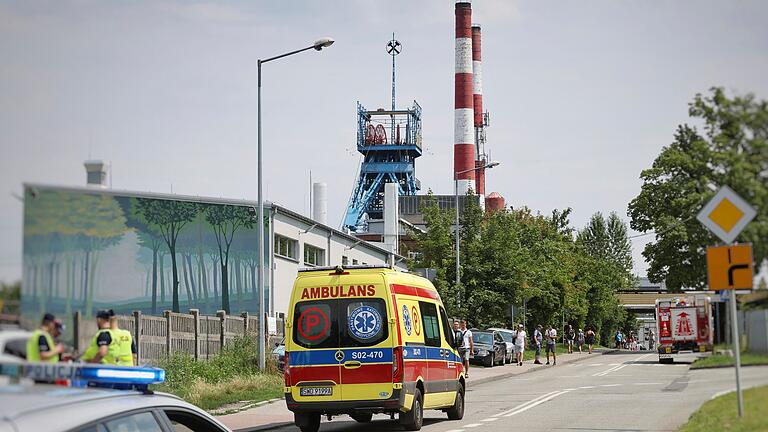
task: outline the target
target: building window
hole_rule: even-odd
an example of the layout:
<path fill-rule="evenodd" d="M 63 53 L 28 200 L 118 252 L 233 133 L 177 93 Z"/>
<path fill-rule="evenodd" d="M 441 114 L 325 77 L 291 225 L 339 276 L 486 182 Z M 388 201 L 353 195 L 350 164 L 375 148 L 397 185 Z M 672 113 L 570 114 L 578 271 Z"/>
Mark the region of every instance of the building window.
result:
<path fill-rule="evenodd" d="M 324 265 L 324 250 L 310 245 L 304 244 L 304 264 L 310 266 L 317 266 Z"/>
<path fill-rule="evenodd" d="M 344 266 L 348 265 L 349 259 L 347 256 L 342 256 L 342 265 Z"/>
<path fill-rule="evenodd" d="M 294 260 L 298 260 L 298 241 L 285 237 L 279 235 L 275 235 L 275 254 L 278 256 Z"/>
<path fill-rule="evenodd" d="M 357 259 L 353 259 L 352 261 L 352 265 L 358 265 L 358 263 L 359 263 Z"/>

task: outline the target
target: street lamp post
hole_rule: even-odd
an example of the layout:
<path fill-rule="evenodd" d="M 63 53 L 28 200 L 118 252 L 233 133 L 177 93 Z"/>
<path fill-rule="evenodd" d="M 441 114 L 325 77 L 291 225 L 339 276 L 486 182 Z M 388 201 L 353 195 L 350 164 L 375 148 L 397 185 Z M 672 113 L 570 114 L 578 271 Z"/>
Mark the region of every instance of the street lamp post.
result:
<path fill-rule="evenodd" d="M 455 216 L 455 244 L 456 258 L 455 262 L 456 282 L 456 286 L 457 294 L 456 292 L 457 310 L 461 305 L 461 292 L 460 285 L 461 287 L 460 274 L 460 258 L 459 254 L 460 250 L 459 227 L 459 205 L 458 182 L 458 176 L 465 173 L 482 169 L 490 169 L 499 165 L 501 163 L 497 161 L 493 161 L 483 166 L 460 171 L 455 173 L 454 180 Z"/>
<path fill-rule="evenodd" d="M 262 86 L 262 79 L 261 74 L 262 68 L 262 64 L 312 49 L 319 51 L 331 45 L 335 42 L 333 38 L 326 37 L 318 40 L 311 45 L 307 47 L 265 59 L 259 59 L 257 62 L 257 79 L 258 83 L 257 104 L 257 152 L 258 162 L 257 166 L 258 190 L 258 266 L 257 291 L 259 295 L 259 327 L 258 334 L 259 366 L 262 371 L 265 367 L 265 339 L 266 317 L 264 310 L 264 279 L 265 275 L 264 268 L 264 218 L 262 169 L 263 165 L 262 150 L 261 92 Z"/>

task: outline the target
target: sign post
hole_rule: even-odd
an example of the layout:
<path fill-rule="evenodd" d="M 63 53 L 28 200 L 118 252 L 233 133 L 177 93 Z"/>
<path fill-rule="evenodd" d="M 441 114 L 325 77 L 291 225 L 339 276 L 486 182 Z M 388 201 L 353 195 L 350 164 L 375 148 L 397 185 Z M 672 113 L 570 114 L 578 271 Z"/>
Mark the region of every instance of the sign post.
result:
<path fill-rule="evenodd" d="M 730 307 L 735 365 L 736 385 L 739 417 L 743 417 L 743 396 L 741 388 L 740 371 L 740 344 L 738 332 L 737 297 L 736 289 L 752 289 L 753 282 L 751 245 L 733 245 L 734 240 L 744 228 L 756 215 L 757 211 L 727 186 L 723 186 L 709 202 L 698 213 L 697 218 L 702 224 L 730 246 L 713 247 L 707 248 L 707 271 L 709 288 L 716 290 L 731 290 Z"/>

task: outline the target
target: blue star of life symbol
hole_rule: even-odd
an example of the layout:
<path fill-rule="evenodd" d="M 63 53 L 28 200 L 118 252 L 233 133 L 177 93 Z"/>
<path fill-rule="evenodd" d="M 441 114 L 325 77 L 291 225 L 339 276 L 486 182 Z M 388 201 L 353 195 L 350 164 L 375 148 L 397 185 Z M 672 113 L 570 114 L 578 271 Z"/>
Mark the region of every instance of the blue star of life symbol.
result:
<path fill-rule="evenodd" d="M 382 321 L 379 312 L 374 308 L 367 306 L 360 306 L 351 313 L 349 317 L 349 329 L 354 336 L 360 339 L 368 339 L 374 337 L 380 330 Z"/>
<path fill-rule="evenodd" d="M 403 305 L 402 309 L 403 321 L 405 330 L 408 335 L 411 335 L 412 330 L 412 326 L 410 314 L 407 306 Z"/>

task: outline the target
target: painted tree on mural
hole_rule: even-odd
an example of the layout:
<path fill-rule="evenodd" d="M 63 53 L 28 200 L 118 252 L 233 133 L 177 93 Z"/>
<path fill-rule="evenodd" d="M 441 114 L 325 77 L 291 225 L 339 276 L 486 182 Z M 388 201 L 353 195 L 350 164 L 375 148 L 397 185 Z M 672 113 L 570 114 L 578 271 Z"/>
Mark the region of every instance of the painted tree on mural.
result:
<path fill-rule="evenodd" d="M 117 244 L 128 229 L 123 211 L 114 198 L 110 195 L 90 194 L 74 194 L 62 191 L 36 191 L 30 188 L 25 192 L 28 199 L 34 201 L 35 205 L 25 206 L 25 252 L 47 256 L 49 260 L 47 269 L 43 272 L 47 280 L 43 281 L 37 269 L 33 269 L 33 288 L 41 308 L 45 309 L 46 301 L 57 291 L 52 288 L 58 285 L 58 265 L 61 255 L 67 255 L 67 280 L 66 310 L 70 311 L 72 298 L 76 297 L 74 282 L 74 269 L 69 267 L 72 263 L 71 254 L 80 254 L 81 291 L 80 296 L 87 317 L 93 312 L 93 303 L 94 281 L 100 252 L 110 246 Z M 46 294 L 37 291 L 37 286 L 47 286 Z M 34 245 L 35 241 L 43 244 Z"/>
<path fill-rule="evenodd" d="M 127 200 L 118 200 L 122 205 L 127 217 L 126 225 L 135 230 L 137 237 L 139 246 L 149 249 L 152 254 L 150 279 L 151 287 L 151 314 L 157 314 L 158 280 L 158 266 L 161 255 L 160 249 L 164 242 L 163 238 L 157 226 L 150 223 L 139 209 L 138 204 L 138 198 L 131 198 Z"/>
<path fill-rule="evenodd" d="M 143 198 L 136 198 L 136 213 L 151 226 L 159 232 L 167 247 L 171 256 L 172 272 L 172 309 L 175 313 L 180 311 L 179 298 L 179 280 L 176 248 L 178 237 L 185 226 L 195 218 L 199 210 L 199 205 L 195 203 L 180 201 Z"/>
<path fill-rule="evenodd" d="M 229 270 L 230 249 L 236 233 L 240 228 L 252 229 L 254 225 L 253 218 L 246 207 L 222 205 L 210 205 L 205 208 L 207 222 L 211 225 L 217 242 L 219 255 L 219 264 L 221 272 L 221 293 L 222 309 L 229 313 L 230 309 L 229 276 L 228 271 Z"/>

